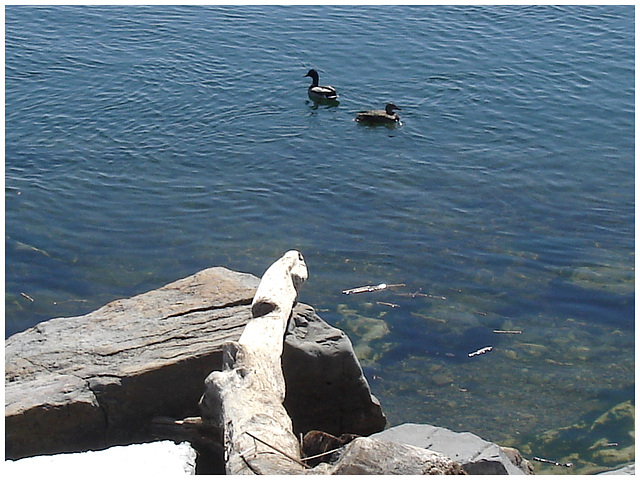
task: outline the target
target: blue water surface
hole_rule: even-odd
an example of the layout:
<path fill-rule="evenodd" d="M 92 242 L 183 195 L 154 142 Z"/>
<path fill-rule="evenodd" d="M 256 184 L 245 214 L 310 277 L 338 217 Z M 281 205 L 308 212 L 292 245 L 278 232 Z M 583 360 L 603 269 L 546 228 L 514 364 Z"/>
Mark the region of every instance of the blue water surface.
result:
<path fill-rule="evenodd" d="M 138 6 L 10 6 L 5 8 L 5 338 L 48 318 L 84 314 L 112 300 L 147 291 L 215 264 L 259 275 L 284 252 L 294 247 L 304 254 L 311 272 L 299 299 L 316 307 L 323 318 L 347 331 L 391 423 L 425 422 L 473 432 L 536 456 L 535 435 L 576 424 L 635 397 L 634 322 L 634 6 L 435 7 L 433 6 Z M 401 124 L 394 128 L 362 126 L 352 121 L 359 110 L 383 107 L 390 100 L 401 107 Z M 307 97 L 309 67 L 320 71 L 320 83 L 334 85 L 340 94 L 339 106 L 314 105 Z M 598 470 L 617 463 L 589 457 L 588 448 L 576 440 L 571 451 L 575 465 Z M 344 296 L 342 289 L 381 282 L 406 285 L 370 294 Z M 467 354 L 490 344 L 494 351 L 471 358 Z M 494 330 L 522 331 L 518 334 L 495 334 Z"/>

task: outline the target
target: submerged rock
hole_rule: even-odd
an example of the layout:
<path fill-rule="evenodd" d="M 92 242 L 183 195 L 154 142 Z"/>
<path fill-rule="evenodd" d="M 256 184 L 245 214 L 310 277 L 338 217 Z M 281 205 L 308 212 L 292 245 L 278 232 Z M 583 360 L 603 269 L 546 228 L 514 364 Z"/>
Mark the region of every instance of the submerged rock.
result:
<path fill-rule="evenodd" d="M 549 430 L 535 437 L 527 444 L 523 448 L 535 454 L 540 453 L 552 455 L 555 460 L 561 463 L 572 463 L 573 467 L 570 473 L 577 474 L 589 474 L 598 473 L 604 470 L 618 467 L 635 461 L 635 408 L 631 400 L 616 405 L 598 416 L 595 420 L 586 418 L 571 426 Z M 539 471 L 545 473 L 567 473 L 563 467 L 545 465 L 541 464 Z M 583 452 L 579 456 L 577 452 Z"/>
<path fill-rule="evenodd" d="M 374 364 L 380 360 L 383 356 L 393 345 L 389 342 L 380 346 L 379 341 L 391 333 L 386 321 L 380 318 L 375 318 L 362 315 L 355 309 L 350 309 L 347 305 L 341 304 L 338 307 L 338 312 L 343 318 L 339 325 L 352 334 L 357 338 L 354 348 L 357 357 L 363 364 L 368 366 Z M 371 344 L 377 341 L 376 348 Z"/>

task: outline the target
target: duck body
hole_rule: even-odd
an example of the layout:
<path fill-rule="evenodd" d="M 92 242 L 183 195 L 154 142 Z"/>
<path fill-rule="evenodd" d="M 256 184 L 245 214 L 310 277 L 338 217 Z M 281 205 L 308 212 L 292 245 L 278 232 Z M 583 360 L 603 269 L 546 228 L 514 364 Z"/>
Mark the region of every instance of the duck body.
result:
<path fill-rule="evenodd" d="M 336 89 L 331 86 L 319 86 L 319 76 L 316 70 L 310 69 L 304 77 L 312 77 L 312 83 L 308 89 L 308 95 L 310 99 L 316 102 L 333 102 L 337 101 L 338 95 Z"/>
<path fill-rule="evenodd" d="M 362 123 L 375 124 L 393 124 L 398 123 L 400 119 L 398 114 L 395 113 L 394 110 L 402 110 L 393 103 L 386 104 L 385 110 L 371 110 L 358 113 L 355 120 Z"/>

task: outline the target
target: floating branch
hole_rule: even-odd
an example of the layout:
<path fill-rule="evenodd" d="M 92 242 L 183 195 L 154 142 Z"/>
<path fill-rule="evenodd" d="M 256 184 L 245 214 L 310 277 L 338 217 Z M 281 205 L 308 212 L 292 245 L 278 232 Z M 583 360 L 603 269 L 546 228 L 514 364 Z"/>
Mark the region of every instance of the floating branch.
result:
<path fill-rule="evenodd" d="M 20 292 L 20 295 L 31 302 L 34 302 L 34 299 L 25 293 L 24 292 Z"/>
<path fill-rule="evenodd" d="M 474 352 L 469 353 L 468 356 L 468 357 L 472 357 L 490 352 L 494 349 L 493 348 L 492 346 L 486 346 L 488 347 L 484 347 Z"/>
<path fill-rule="evenodd" d="M 391 308 L 398 308 L 401 306 L 398 304 L 387 302 L 377 301 L 376 303 L 380 305 L 387 306 Z"/>
<path fill-rule="evenodd" d="M 543 463 L 551 464 L 557 466 L 561 466 L 567 468 L 572 468 L 573 466 L 572 462 L 563 463 L 539 457 L 532 457 L 533 460 Z"/>
<path fill-rule="evenodd" d="M 422 288 L 421 288 L 415 292 L 411 293 L 401 293 L 397 295 L 405 296 L 413 298 L 415 298 L 419 296 L 424 297 L 437 299 L 442 300 L 446 300 L 446 297 L 424 293 L 422 292 Z"/>
<path fill-rule="evenodd" d="M 426 320 L 433 321 L 441 323 L 446 323 L 448 322 L 444 319 L 429 316 L 419 313 L 415 312 L 411 312 L 411 315 L 426 319 Z"/>
<path fill-rule="evenodd" d="M 367 285 L 359 287 L 343 290 L 342 293 L 346 295 L 371 292 L 383 290 L 389 288 L 398 287 L 402 287 L 406 284 L 388 284 L 382 283 L 378 285 Z"/>

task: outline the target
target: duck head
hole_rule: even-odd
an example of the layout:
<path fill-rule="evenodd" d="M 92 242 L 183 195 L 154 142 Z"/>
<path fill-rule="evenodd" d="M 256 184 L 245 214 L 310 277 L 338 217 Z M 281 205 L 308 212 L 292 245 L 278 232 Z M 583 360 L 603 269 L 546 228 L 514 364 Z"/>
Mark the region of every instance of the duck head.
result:
<path fill-rule="evenodd" d="M 401 108 L 392 103 L 388 103 L 385 108 L 386 113 L 389 115 L 394 115 L 394 110 L 401 110 Z"/>
<path fill-rule="evenodd" d="M 308 73 L 302 77 L 311 77 L 313 82 L 312 85 L 313 86 L 318 86 L 319 77 L 318 73 L 315 69 L 311 69 L 307 72 Z"/>

